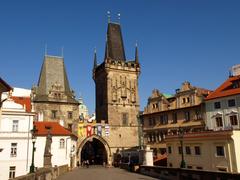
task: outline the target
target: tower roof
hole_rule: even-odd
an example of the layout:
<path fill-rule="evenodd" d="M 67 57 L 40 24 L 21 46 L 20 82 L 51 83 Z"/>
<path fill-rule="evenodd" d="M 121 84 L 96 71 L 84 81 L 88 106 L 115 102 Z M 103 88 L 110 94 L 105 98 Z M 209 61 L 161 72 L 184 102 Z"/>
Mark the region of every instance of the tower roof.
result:
<path fill-rule="evenodd" d="M 125 53 L 124 48 L 123 40 L 121 31 L 121 27 L 120 24 L 109 22 L 111 23 L 108 23 L 107 35 L 107 39 L 105 53 L 105 59 L 108 58 L 110 58 L 116 60 L 126 61 Z"/>
<path fill-rule="evenodd" d="M 37 88 L 36 89 L 36 97 L 35 95 L 34 101 L 52 101 L 49 99 L 49 95 L 51 91 L 58 91 L 64 93 L 64 95 L 66 95 L 64 102 L 74 103 L 77 102 L 74 98 L 71 90 L 69 84 L 65 68 L 63 57 L 61 57 L 45 55 L 43 64 L 41 70 Z"/>

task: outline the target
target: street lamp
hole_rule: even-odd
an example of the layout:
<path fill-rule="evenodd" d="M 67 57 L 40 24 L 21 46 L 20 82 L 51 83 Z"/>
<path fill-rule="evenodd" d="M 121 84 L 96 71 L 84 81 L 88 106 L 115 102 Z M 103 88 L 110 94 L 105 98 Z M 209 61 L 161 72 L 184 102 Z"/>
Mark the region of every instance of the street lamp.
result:
<path fill-rule="evenodd" d="M 35 125 L 34 124 L 32 131 L 31 129 L 32 139 L 33 146 L 32 153 L 32 162 L 30 168 L 30 173 L 34 173 L 35 169 L 34 162 L 34 155 L 35 149 L 36 135 L 37 130 Z"/>
<path fill-rule="evenodd" d="M 180 168 L 185 168 L 186 166 L 186 164 L 184 160 L 183 144 L 183 137 L 184 135 L 183 128 L 179 127 L 179 133 L 178 134 L 180 142 L 181 148 L 182 160 L 181 161 Z"/>

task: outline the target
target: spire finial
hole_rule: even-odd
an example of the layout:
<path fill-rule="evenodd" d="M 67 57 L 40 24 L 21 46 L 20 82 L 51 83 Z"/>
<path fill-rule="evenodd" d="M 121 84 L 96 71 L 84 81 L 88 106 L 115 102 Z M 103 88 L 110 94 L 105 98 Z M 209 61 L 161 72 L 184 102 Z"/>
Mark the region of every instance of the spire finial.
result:
<path fill-rule="evenodd" d="M 94 49 L 94 68 L 93 66 L 94 70 L 97 66 L 97 59 L 96 50 L 96 46 Z"/>
<path fill-rule="evenodd" d="M 44 53 L 46 57 L 47 54 L 47 44 L 45 44 L 45 52 Z"/>
<path fill-rule="evenodd" d="M 121 14 L 120 13 L 116 14 L 118 15 L 118 20 L 120 25 L 120 20 Z"/>
<path fill-rule="evenodd" d="M 107 11 L 108 23 L 110 23 L 111 19 L 111 15 L 110 11 Z"/>
<path fill-rule="evenodd" d="M 136 40 L 135 47 L 135 62 L 138 63 L 139 63 L 138 54 L 138 45 Z"/>

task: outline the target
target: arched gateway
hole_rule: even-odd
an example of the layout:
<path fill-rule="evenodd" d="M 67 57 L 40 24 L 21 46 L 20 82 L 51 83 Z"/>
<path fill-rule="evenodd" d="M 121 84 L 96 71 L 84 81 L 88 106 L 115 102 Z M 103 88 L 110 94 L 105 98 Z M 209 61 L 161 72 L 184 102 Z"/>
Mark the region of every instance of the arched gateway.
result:
<path fill-rule="evenodd" d="M 84 161 L 88 160 L 90 164 L 101 165 L 103 165 L 103 163 L 110 164 L 111 164 L 111 151 L 109 146 L 106 140 L 101 137 L 97 135 L 93 135 L 91 136 L 86 138 L 79 144 L 78 151 L 78 155 L 79 163 L 81 163 Z"/>

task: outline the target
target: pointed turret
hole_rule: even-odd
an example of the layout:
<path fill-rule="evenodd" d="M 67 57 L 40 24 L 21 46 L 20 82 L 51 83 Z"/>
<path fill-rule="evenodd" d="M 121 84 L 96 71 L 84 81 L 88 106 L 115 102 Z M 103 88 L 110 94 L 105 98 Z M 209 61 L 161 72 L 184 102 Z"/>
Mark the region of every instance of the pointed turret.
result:
<path fill-rule="evenodd" d="M 44 61 L 42 66 L 39 79 L 38 84 L 36 88 L 36 95 L 33 100 L 36 102 L 37 101 L 42 101 L 40 102 L 49 101 L 59 101 L 59 99 L 63 98 L 61 101 L 73 103 L 77 103 L 78 102 L 74 99 L 74 95 L 73 92 L 70 88 L 64 63 L 64 61 L 63 57 L 45 55 L 44 57 Z"/>
<path fill-rule="evenodd" d="M 107 39 L 105 53 L 105 59 L 108 57 L 114 60 L 122 61 L 126 61 L 125 53 L 124 48 L 123 40 L 122 37 L 121 28 L 120 24 L 109 22 L 108 24 L 107 35 Z"/>
<path fill-rule="evenodd" d="M 138 47 L 136 42 L 135 49 L 135 63 L 139 63 L 138 52 Z"/>
<path fill-rule="evenodd" d="M 106 39 L 105 52 L 105 56 L 104 60 L 108 59 L 109 58 L 109 54 L 108 47 L 107 39 Z"/>
<path fill-rule="evenodd" d="M 95 47 L 94 54 L 94 68 L 93 66 L 94 70 L 97 66 L 97 60 L 96 49 Z"/>

